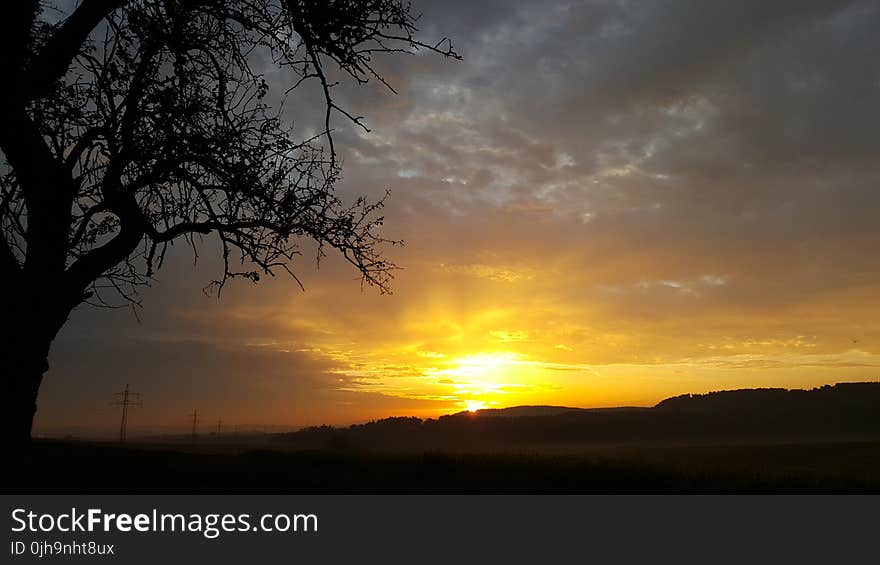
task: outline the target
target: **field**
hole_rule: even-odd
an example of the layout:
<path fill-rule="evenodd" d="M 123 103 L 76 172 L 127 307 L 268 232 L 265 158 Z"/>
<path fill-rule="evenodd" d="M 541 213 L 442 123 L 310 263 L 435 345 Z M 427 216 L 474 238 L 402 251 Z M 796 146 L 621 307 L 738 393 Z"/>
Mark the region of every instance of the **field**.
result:
<path fill-rule="evenodd" d="M 43 440 L 34 442 L 19 469 L 16 491 L 47 493 L 336 493 L 456 493 L 460 494 L 541 493 L 880 493 L 880 442 L 788 443 L 769 445 L 662 445 L 590 446 L 526 450 L 511 452 L 470 452 L 382 453 L 347 450 L 309 450 L 257 449 L 231 445 L 204 446 L 197 449 L 180 446 L 150 444 L 123 446 L 108 444 Z"/>

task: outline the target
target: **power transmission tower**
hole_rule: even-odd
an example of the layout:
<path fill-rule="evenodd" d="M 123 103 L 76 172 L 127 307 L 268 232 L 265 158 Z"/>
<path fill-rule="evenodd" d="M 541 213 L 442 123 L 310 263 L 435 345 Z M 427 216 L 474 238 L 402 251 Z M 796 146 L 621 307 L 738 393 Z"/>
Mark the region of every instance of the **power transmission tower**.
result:
<path fill-rule="evenodd" d="M 195 409 L 190 416 L 192 425 L 191 437 L 192 441 L 195 441 L 197 437 L 197 427 L 199 415 L 198 416 L 198 411 L 199 410 Z"/>
<path fill-rule="evenodd" d="M 123 392 L 115 393 L 114 396 L 116 399 L 112 405 L 122 406 L 122 411 L 119 435 L 119 441 L 123 444 L 126 440 L 127 431 L 128 407 L 142 406 L 141 396 L 140 393 L 131 392 L 127 383 Z"/>
<path fill-rule="evenodd" d="M 217 435 L 218 439 L 221 434 L 223 423 L 222 419 L 218 419 L 216 424 L 217 428 Z"/>

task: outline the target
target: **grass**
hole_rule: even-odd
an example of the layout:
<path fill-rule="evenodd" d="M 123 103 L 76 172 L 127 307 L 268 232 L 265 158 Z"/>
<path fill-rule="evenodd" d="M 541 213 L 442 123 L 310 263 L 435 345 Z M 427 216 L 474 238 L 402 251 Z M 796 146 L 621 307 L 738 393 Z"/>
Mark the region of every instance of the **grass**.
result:
<path fill-rule="evenodd" d="M 561 451 L 530 451 L 491 453 L 371 453 L 348 451 L 288 451 L 232 449 L 197 452 L 177 446 L 133 446 L 38 440 L 20 462 L 16 491 L 39 493 L 245 493 L 335 494 L 352 493 L 455 493 L 459 494 L 546 493 L 588 494 L 607 493 L 880 493 L 880 442 L 865 442 L 757 445 L 583 447 Z"/>

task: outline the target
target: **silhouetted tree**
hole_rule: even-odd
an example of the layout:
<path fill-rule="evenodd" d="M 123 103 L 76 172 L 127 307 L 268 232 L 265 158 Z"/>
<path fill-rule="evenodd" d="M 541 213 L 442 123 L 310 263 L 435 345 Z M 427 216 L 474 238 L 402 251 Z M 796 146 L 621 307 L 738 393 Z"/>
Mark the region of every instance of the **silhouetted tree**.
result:
<path fill-rule="evenodd" d="M 372 66 L 376 53 L 411 53 L 421 48 L 457 58 L 447 40 L 430 46 L 414 38 L 416 20 L 408 4 L 390 0 L 69 0 L 67 13 L 34 0 L 14 0 L 0 8 L 3 35 L 2 90 L 0 237 L 0 335 L 4 434 L 16 442 L 29 439 L 39 388 L 51 343 L 74 307 L 84 303 L 107 304 L 106 291 L 136 301 L 136 290 L 161 267 L 167 246 L 181 239 L 194 248 L 208 233 L 220 240 L 224 270 L 214 283 L 218 290 L 232 277 L 254 280 L 279 269 L 289 273 L 302 239 L 316 241 L 319 256 L 336 249 L 357 269 L 367 283 L 386 291 L 392 265 L 381 257 L 378 210 L 383 204 L 361 198 L 348 207 L 333 193 L 339 174 L 330 121 L 335 114 L 363 128 L 362 120 L 338 105 L 333 99 L 334 76 L 364 83 L 373 78 L 387 84 Z M 287 70 L 294 79 L 284 96 L 309 81 L 324 95 L 317 111 L 324 129 L 308 139 L 296 138 L 277 109 L 267 103 L 268 84 L 256 68 L 259 64 Z"/>

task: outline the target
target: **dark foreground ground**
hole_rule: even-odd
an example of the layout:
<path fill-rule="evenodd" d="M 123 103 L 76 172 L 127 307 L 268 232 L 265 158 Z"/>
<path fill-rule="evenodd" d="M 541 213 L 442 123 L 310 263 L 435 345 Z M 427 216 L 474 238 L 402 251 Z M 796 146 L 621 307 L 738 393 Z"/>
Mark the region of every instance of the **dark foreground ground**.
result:
<path fill-rule="evenodd" d="M 114 445 L 41 440 L 34 442 L 18 469 L 17 491 L 36 493 L 385 493 L 670 493 L 880 493 L 880 442 L 863 442 L 760 445 L 579 447 L 564 450 L 506 453 L 457 453 L 385 454 L 342 451 L 254 451 L 247 448 L 221 445 L 197 451 L 175 446 L 148 445 L 124 447 Z"/>

